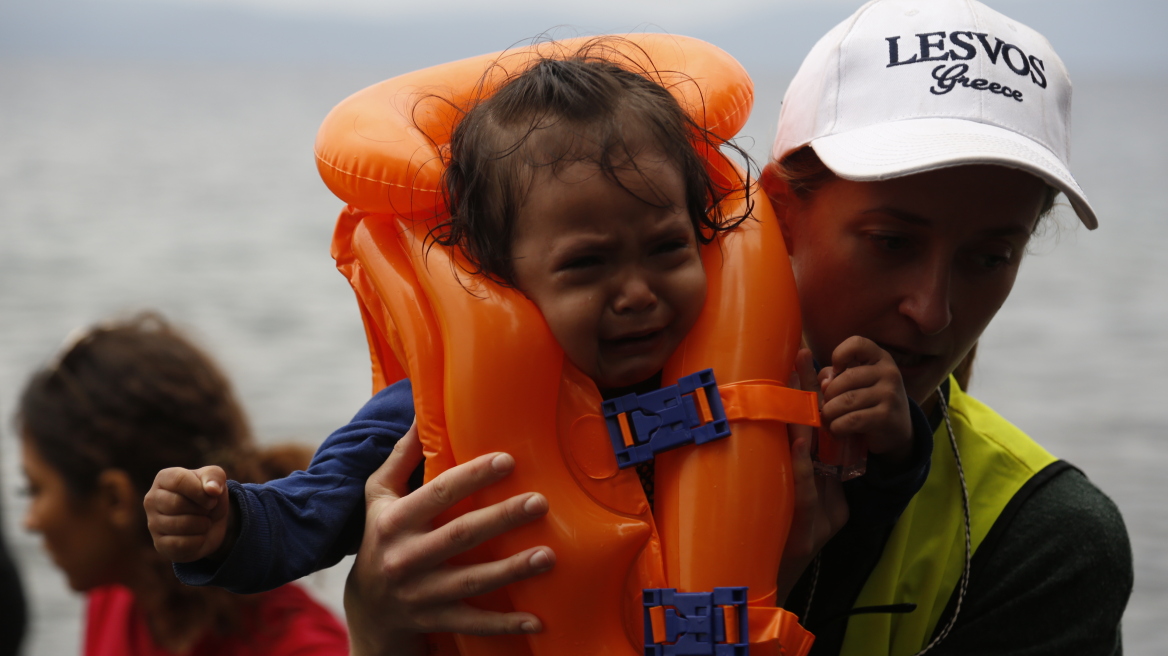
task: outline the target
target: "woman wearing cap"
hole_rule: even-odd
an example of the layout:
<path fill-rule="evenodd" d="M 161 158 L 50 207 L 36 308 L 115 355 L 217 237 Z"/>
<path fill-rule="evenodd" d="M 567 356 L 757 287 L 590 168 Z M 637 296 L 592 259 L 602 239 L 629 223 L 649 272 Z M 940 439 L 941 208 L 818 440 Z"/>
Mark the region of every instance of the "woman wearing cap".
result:
<path fill-rule="evenodd" d="M 1119 511 L 1081 472 L 1052 455 L 1001 417 L 962 391 L 978 339 L 1010 292 L 1028 241 L 1061 192 L 1089 230 L 1097 226 L 1095 214 L 1067 167 L 1071 85 L 1062 63 L 1042 35 L 972 0 L 875 0 L 828 33 L 810 52 L 787 92 L 763 183 L 783 226 L 800 294 L 806 341 L 819 363 L 834 366 L 834 376 L 855 362 L 839 362 L 838 345 L 857 335 L 894 356 L 907 392 L 931 417 L 934 447 L 929 478 L 894 526 L 866 530 L 851 522 L 830 541 L 787 599 L 788 608 L 811 608 L 804 622 L 818 638 L 812 654 L 913 654 L 939 643 L 935 653 L 1113 654 L 1121 651 L 1119 623 L 1132 586 L 1131 551 Z"/>

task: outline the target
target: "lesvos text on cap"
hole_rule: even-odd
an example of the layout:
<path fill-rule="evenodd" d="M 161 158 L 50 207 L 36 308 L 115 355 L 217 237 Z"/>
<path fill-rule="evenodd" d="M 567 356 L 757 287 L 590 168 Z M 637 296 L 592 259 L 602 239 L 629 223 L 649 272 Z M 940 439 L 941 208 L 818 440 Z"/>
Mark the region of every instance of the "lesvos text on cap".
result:
<path fill-rule="evenodd" d="M 1097 227 L 1096 215 L 1069 170 L 1071 84 L 1064 65 L 1043 35 L 973 0 L 872 0 L 822 38 L 809 53 L 787 91 L 771 156 L 776 160 L 809 143 L 827 167 L 842 178 L 859 181 L 881 180 L 964 164 L 997 164 L 1031 172 L 1065 194 L 1082 222 L 1091 230 Z"/>

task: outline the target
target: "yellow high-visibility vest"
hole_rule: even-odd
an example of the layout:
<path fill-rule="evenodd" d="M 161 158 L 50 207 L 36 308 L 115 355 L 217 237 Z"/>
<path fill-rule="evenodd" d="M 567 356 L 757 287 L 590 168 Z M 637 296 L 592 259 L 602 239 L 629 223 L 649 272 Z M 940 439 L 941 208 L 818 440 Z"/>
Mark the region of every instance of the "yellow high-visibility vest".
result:
<path fill-rule="evenodd" d="M 855 608 L 909 603 L 917 605 L 913 612 L 858 614 L 849 618 L 840 656 L 911 656 L 928 644 L 961 576 L 964 565 L 964 526 L 961 486 L 946 427 L 943 421 L 935 433 L 930 475 L 897 522 L 876 565 L 855 603 Z M 982 403 L 962 391 L 954 379 L 950 378 L 949 412 L 970 496 L 971 541 L 974 554 L 1010 500 L 1034 475 L 1058 460 L 1016 427 Z"/>

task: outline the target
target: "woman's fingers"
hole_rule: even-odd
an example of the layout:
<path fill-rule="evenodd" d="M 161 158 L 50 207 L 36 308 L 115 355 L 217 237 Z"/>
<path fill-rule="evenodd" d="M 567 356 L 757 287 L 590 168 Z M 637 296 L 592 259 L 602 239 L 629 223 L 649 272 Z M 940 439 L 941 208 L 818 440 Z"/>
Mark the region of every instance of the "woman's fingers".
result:
<path fill-rule="evenodd" d="M 480 456 L 470 461 L 447 470 L 417 490 L 401 498 L 399 502 L 394 504 L 395 518 L 386 518 L 404 527 L 426 527 L 437 516 L 472 494 L 504 478 L 514 469 L 515 461 L 508 453 L 493 453 Z"/>
<path fill-rule="evenodd" d="M 842 482 L 837 478 L 820 477 L 822 486 L 819 491 L 820 498 L 822 499 L 828 521 L 828 530 L 825 541 L 836 534 L 846 523 L 849 518 L 850 512 L 842 486 Z"/>
<path fill-rule="evenodd" d="M 366 508 L 381 498 L 390 497 L 395 499 L 403 497 L 409 493 L 408 481 L 412 473 L 423 460 L 423 450 L 418 436 L 416 420 L 395 445 L 390 455 L 366 481 Z"/>
<path fill-rule="evenodd" d="M 397 586 L 395 594 L 399 599 L 400 619 L 404 619 L 412 632 L 444 632 L 483 635 L 534 633 L 542 631 L 542 624 L 536 616 L 523 612 L 500 613 L 481 610 L 464 603 L 463 599 L 480 595 L 551 569 L 555 562 L 555 555 L 548 547 L 536 547 L 499 561 L 458 567 L 446 567 L 411 585 Z"/>
<path fill-rule="evenodd" d="M 488 507 L 471 511 L 416 539 L 407 547 L 403 545 L 403 559 L 423 568 L 433 567 L 456 555 L 472 549 L 485 541 L 528 523 L 545 515 L 548 509 L 547 499 L 539 493 L 524 493 Z"/>
<path fill-rule="evenodd" d="M 437 571 L 425 581 L 420 583 L 419 598 L 424 597 L 428 603 L 446 603 L 481 595 L 518 581 L 549 571 L 555 565 L 555 554 L 549 547 L 541 546 L 529 549 L 502 560 L 465 566 L 448 567 Z"/>
<path fill-rule="evenodd" d="M 820 387 L 817 374 L 814 368 L 814 362 L 813 357 L 809 349 L 803 349 L 799 350 L 796 356 L 795 365 L 795 379 L 798 383 L 798 388 L 807 391 L 819 391 Z"/>
<path fill-rule="evenodd" d="M 485 636 L 496 635 L 537 633 L 543 630 L 541 621 L 535 615 L 520 612 L 504 613 L 493 612 L 475 608 L 466 604 L 453 604 L 436 609 L 425 623 L 437 628 L 427 629 L 427 632 L 446 632 Z"/>
<path fill-rule="evenodd" d="M 397 618 L 390 630 L 409 633 L 435 631 L 488 635 L 539 632 L 543 626 L 531 613 L 494 613 L 471 607 L 461 601 L 544 572 L 554 567 L 555 555 L 549 547 L 535 547 L 499 561 L 452 567 L 446 561 L 492 538 L 545 515 L 549 507 L 545 496 L 528 492 L 465 514 L 435 529 L 431 520 L 468 496 L 508 476 L 515 467 L 514 459 L 506 453 L 489 453 L 444 472 L 417 490 L 408 491 L 408 479 L 423 457 L 415 426 L 401 439 L 385 462 L 366 482 L 367 517 L 365 538 L 346 589 L 350 598 L 377 598 L 376 605 Z"/>
<path fill-rule="evenodd" d="M 801 436 L 792 443 L 791 461 L 794 490 L 793 509 L 794 513 L 789 542 L 798 541 L 800 534 L 805 538 L 797 548 L 803 550 L 813 551 L 813 531 L 815 524 L 815 519 L 821 499 L 819 495 L 819 479 L 823 478 L 815 474 L 809 451 L 809 440 Z"/>

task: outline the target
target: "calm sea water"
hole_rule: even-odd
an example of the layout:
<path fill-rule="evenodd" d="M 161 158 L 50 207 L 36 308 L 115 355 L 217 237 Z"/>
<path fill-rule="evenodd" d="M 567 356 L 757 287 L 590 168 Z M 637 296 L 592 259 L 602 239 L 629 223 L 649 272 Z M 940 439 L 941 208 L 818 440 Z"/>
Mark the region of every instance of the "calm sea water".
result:
<path fill-rule="evenodd" d="M 310 152 L 315 130 L 330 107 L 353 91 L 400 71 L 367 69 L 330 72 L 296 69 L 0 60 L 0 420 L 0 478 L 5 536 L 24 572 L 34 620 L 27 655 L 77 654 L 82 604 L 19 521 L 25 509 L 17 441 L 10 428 L 14 402 L 27 373 L 44 362 L 71 330 L 100 318 L 143 308 L 159 308 L 214 352 L 232 377 L 262 440 L 317 443 L 361 406 L 370 389 L 363 331 L 351 292 L 327 255 L 331 226 L 340 205 L 318 181 Z M 1168 193 L 1168 131 L 1161 119 L 1168 102 L 1168 80 L 1084 79 L 1077 84 L 1074 168 L 1101 217 L 1102 228 L 1090 234 L 1067 212 L 1058 229 L 1034 245 L 1012 296 L 984 337 L 972 390 L 1054 452 L 1076 464 L 1120 505 L 1129 526 L 1136 558 L 1136 587 L 1124 624 L 1128 654 L 1159 654 L 1168 634 L 1168 511 L 1164 507 L 1168 462 L 1165 366 L 1168 362 Z M 787 75 L 755 72 L 760 96 L 748 134 L 756 139 L 755 153 L 765 154 Z M 337 609 L 348 563 L 309 578 L 311 588 Z"/>

